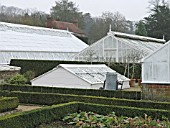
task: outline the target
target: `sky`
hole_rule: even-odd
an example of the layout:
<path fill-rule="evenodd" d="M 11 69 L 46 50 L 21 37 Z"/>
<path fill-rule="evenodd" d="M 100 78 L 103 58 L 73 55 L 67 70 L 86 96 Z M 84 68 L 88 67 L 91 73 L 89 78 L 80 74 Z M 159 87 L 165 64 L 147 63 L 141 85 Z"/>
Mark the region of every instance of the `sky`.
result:
<path fill-rule="evenodd" d="M 83 13 L 90 13 L 92 17 L 101 16 L 102 14 L 102 12 L 108 12 L 108 11 L 113 13 L 118 11 L 119 12 L 126 17 L 127 20 L 136 21 L 138 21 L 142 19 L 146 16 L 148 16 L 149 8 L 148 10 L 150 0 L 70 0 L 68 1 L 73 1 Z M 29 8 L 34 9 L 48 13 L 50 13 L 50 8 L 55 5 L 55 1 L 59 1 L 57 0 L 0 0 L 0 5 L 11 6 L 19 7 L 20 8 L 24 9 Z"/>

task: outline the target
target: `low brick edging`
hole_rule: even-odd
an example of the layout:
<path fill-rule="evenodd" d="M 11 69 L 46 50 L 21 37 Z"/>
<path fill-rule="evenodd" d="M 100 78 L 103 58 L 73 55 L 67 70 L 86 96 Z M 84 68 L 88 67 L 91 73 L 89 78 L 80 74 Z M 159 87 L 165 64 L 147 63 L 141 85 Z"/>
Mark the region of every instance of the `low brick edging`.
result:
<path fill-rule="evenodd" d="M 147 83 L 149 89 L 150 88 L 170 88 L 170 85 L 158 85 L 156 84 L 152 85 L 154 84 L 148 85 Z"/>
<path fill-rule="evenodd" d="M 142 86 L 142 99 L 149 100 L 161 101 L 165 101 L 170 102 L 170 84 L 150 84 L 146 83 L 148 84 L 143 83 Z"/>

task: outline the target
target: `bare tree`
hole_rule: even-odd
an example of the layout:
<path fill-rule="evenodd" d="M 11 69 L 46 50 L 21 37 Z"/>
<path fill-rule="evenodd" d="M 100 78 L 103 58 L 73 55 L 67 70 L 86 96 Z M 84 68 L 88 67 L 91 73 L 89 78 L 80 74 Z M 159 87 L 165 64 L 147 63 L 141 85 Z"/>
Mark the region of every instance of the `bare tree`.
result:
<path fill-rule="evenodd" d="M 140 63 L 139 62 L 143 57 L 143 53 L 145 52 L 141 51 L 133 50 L 127 55 L 127 61 L 126 65 L 127 63 L 125 70 L 127 70 L 128 68 L 128 76 L 127 74 L 128 78 L 130 76 L 129 71 L 130 68 L 133 68 L 132 69 L 131 79 L 132 78 L 134 78 L 135 72 L 136 63 Z M 132 64 L 132 66 L 130 67 L 129 65 L 131 62 Z"/>
<path fill-rule="evenodd" d="M 127 22 L 124 16 L 118 12 L 114 13 L 110 12 L 105 12 L 103 13 L 102 13 L 101 17 L 93 18 L 94 21 L 91 27 L 91 30 L 89 34 L 89 39 L 91 43 L 92 41 L 92 43 L 98 40 L 107 35 L 107 33 L 109 30 L 109 28 L 110 24 L 112 28 L 111 29 L 115 31 L 123 32 L 127 32 L 128 28 Z"/>
<path fill-rule="evenodd" d="M 91 65 L 94 60 L 95 51 L 91 49 L 89 49 L 90 50 L 87 50 L 86 54 L 87 58 L 87 61 L 91 62 Z"/>
<path fill-rule="evenodd" d="M 127 29 L 127 24 L 126 19 L 121 13 L 117 12 L 113 13 L 109 12 L 104 12 L 102 15 L 102 19 L 103 19 L 105 24 L 108 29 L 106 30 L 108 31 L 110 23 L 112 26 L 112 30 L 121 32 L 125 32 Z"/>
<path fill-rule="evenodd" d="M 127 29 L 127 24 L 126 19 L 123 15 L 118 12 L 114 13 L 112 24 L 114 32 L 115 31 L 125 32 Z"/>

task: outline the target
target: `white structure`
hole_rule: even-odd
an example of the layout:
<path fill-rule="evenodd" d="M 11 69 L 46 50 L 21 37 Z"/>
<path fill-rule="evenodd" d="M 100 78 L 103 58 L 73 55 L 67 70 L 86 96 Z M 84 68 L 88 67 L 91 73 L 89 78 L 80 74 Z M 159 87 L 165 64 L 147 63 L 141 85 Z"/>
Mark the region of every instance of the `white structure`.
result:
<path fill-rule="evenodd" d="M 169 41 L 156 51 L 153 53 L 149 55 L 143 59 L 142 60 L 142 83 L 148 83 L 165 84 L 170 84 L 170 41 Z"/>
<path fill-rule="evenodd" d="M 19 67 L 6 65 L 0 65 L 0 72 L 7 71 L 18 71 L 19 72 L 21 68 Z"/>
<path fill-rule="evenodd" d="M 35 86 L 46 86 L 55 87 L 70 88 L 74 88 L 93 89 L 98 89 L 101 87 L 103 87 L 104 81 L 106 78 L 106 74 L 107 72 L 116 73 L 115 71 L 105 65 L 84 65 L 66 64 L 61 64 L 57 66 L 57 67 L 50 71 L 32 80 L 31 81 L 32 85 Z M 129 85 L 129 79 L 117 73 L 118 77 L 118 81 L 123 83 L 122 89 L 131 87 Z"/>
<path fill-rule="evenodd" d="M 21 68 L 20 67 L 5 65 L 0 65 L 0 84 L 4 83 L 5 79 L 7 79 L 16 74 L 17 73 L 19 73 Z"/>
<path fill-rule="evenodd" d="M 132 62 L 136 61 L 137 62 L 163 45 L 164 42 L 165 44 L 165 40 L 158 39 L 147 37 L 140 36 L 128 34 L 117 32 L 112 32 L 110 29 L 110 32 L 108 32 L 107 36 L 104 37 L 90 46 L 83 50 L 75 56 L 76 61 L 77 60 L 86 61 L 91 61 L 110 62 Z"/>
<path fill-rule="evenodd" d="M 39 27 L 35 27 L 31 26 L 14 24 L 8 23 L 0 22 L 0 64 L 9 64 L 11 59 L 26 59 L 47 60 L 72 60 L 74 55 L 76 54 L 85 48 L 89 46 L 76 37 L 69 32 L 64 30 L 59 30 Z"/>

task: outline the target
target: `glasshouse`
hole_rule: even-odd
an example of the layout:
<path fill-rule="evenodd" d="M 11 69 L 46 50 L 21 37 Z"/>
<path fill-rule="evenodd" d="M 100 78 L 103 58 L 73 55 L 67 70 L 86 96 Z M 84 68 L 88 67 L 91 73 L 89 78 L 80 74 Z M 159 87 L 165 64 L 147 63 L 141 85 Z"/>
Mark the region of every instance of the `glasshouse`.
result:
<path fill-rule="evenodd" d="M 170 84 L 170 41 L 169 41 L 156 51 L 149 55 L 143 59 L 142 60 L 142 82 L 145 83 L 166 83 Z"/>
<path fill-rule="evenodd" d="M 151 53 L 163 45 L 164 42 L 165 44 L 165 40 L 161 39 L 157 39 L 148 37 L 134 35 L 117 32 L 114 32 L 110 30 L 107 35 L 107 36 L 104 37 L 90 46 L 83 50 L 75 56 L 76 61 L 77 60 L 88 61 L 110 62 L 137 62 L 143 58 L 145 56 Z"/>
<path fill-rule="evenodd" d="M 143 99 L 155 100 L 160 101 L 170 101 L 170 63 L 170 41 L 169 41 L 160 48 L 151 54 L 146 57 L 142 59 L 142 87 Z"/>
<path fill-rule="evenodd" d="M 30 81 L 33 86 L 42 86 L 55 87 L 70 88 L 74 88 L 93 89 L 99 89 L 104 86 L 105 79 L 107 84 L 106 75 L 108 73 L 115 73 L 117 77 L 118 82 L 122 83 L 121 84 L 121 85 L 117 87 L 121 89 L 130 88 L 129 82 L 130 80 L 124 76 L 118 73 L 107 66 L 103 64 L 93 65 L 75 64 L 60 64 L 55 68 L 40 76 Z M 106 83 L 106 87 L 103 88 L 105 89 L 110 89 Z M 66 79 L 67 77 L 67 81 Z"/>
<path fill-rule="evenodd" d="M 74 55 L 76 54 L 85 48 L 89 46 L 83 42 L 72 34 L 71 32 L 64 30 L 60 30 L 38 27 L 29 26 L 25 25 L 21 25 L 9 23 L 0 22 L 0 64 L 9 64 L 11 59 L 26 59 L 47 60 L 72 60 Z"/>

